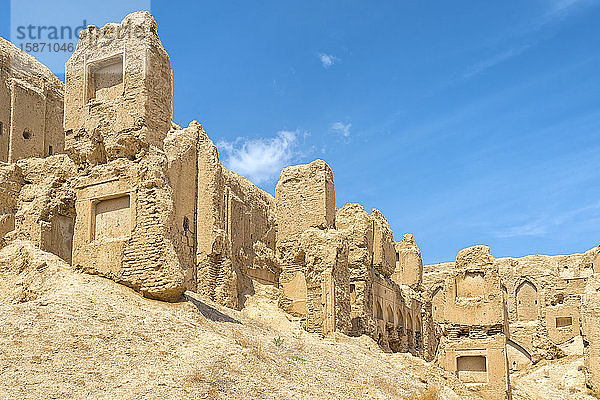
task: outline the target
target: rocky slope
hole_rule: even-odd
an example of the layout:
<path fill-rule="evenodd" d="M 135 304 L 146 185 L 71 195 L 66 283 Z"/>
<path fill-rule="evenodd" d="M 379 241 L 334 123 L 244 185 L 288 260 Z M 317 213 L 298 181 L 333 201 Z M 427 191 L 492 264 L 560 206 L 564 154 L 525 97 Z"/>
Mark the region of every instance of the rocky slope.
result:
<path fill-rule="evenodd" d="M 260 293 L 248 298 L 244 310 L 239 312 L 217 306 L 190 293 L 179 303 L 167 303 L 145 299 L 130 289 L 103 278 L 74 271 L 58 257 L 37 250 L 31 243 L 18 241 L 0 251 L 0 398 L 37 399 L 41 398 L 140 399 L 173 398 L 200 399 L 210 398 L 237 399 L 477 399 L 452 376 L 424 361 L 405 354 L 385 354 L 371 339 L 340 336 L 324 340 L 305 332 L 278 309 L 268 287 L 263 287 Z"/>
<path fill-rule="evenodd" d="M 597 399 L 586 390 L 583 368 L 584 364 L 582 355 L 571 355 L 557 360 L 544 360 L 519 371 L 511 376 L 511 382 L 513 389 L 513 400 L 592 400 Z"/>

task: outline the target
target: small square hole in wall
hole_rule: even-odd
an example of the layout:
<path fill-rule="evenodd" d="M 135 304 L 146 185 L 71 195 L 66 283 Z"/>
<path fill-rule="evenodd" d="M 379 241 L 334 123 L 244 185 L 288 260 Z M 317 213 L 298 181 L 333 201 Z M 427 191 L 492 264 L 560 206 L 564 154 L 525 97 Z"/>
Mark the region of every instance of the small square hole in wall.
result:
<path fill-rule="evenodd" d="M 555 327 L 557 328 L 568 327 L 572 326 L 572 317 L 556 317 L 555 322 Z"/>

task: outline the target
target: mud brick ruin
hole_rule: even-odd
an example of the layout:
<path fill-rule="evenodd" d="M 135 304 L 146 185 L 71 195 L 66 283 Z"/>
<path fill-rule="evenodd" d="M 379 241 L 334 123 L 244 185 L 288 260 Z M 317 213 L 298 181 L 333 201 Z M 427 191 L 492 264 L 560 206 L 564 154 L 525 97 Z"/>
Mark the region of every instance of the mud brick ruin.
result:
<path fill-rule="evenodd" d="M 561 357 L 561 345 L 582 334 L 588 386 L 600 391 L 600 247 L 575 255 L 494 259 L 485 245 L 459 251 L 456 262 L 423 266 L 419 247 L 409 233 L 397 243 L 386 219 L 377 209 L 369 213 L 358 204 L 348 204 L 336 210 L 334 174 L 323 160 L 283 169 L 274 197 L 222 166 L 217 149 L 197 121 L 184 129 L 172 123 L 173 81 L 170 60 L 159 39 L 156 22 L 148 12 L 128 15 L 121 23 L 81 31 L 77 48 L 65 67 L 65 85 L 37 61 L 0 37 L 0 246 L 16 239 L 29 240 L 41 249 L 56 254 L 81 271 L 98 274 L 128 286 L 153 299 L 177 301 L 185 291 L 194 291 L 226 307 L 243 308 L 246 296 L 267 287 L 287 313 L 310 332 L 324 336 L 337 332 L 352 336 L 369 335 L 386 351 L 408 352 L 436 363 L 488 398 L 510 398 L 510 374 L 536 361 Z"/>

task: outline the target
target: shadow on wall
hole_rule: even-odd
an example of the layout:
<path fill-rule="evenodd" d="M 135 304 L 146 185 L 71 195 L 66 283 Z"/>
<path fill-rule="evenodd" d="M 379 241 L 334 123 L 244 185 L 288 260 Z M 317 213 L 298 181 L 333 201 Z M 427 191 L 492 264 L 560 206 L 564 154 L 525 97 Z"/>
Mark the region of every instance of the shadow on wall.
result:
<path fill-rule="evenodd" d="M 241 324 L 241 322 L 227 315 L 204 303 L 184 293 L 184 299 L 192 303 L 204 317 L 212 321 L 219 322 L 226 322 L 238 324 Z"/>

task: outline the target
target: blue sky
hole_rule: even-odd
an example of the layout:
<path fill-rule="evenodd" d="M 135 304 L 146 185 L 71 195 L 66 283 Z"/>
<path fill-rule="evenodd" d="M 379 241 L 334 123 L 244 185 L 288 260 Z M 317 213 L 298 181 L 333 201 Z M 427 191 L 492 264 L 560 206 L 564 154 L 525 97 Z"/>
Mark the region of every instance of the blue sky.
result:
<path fill-rule="evenodd" d="M 224 164 L 244 175 L 272 194 L 282 166 L 325 159 L 334 171 L 338 208 L 349 202 L 359 202 L 368 210 L 379 208 L 388 219 L 398 241 L 404 233 L 413 233 L 427 263 L 453 260 L 460 248 L 487 243 L 496 257 L 582 252 L 600 243 L 600 0 L 567 0 L 483 2 L 351 1 L 178 2 L 153 0 L 151 7 L 164 45 L 170 55 L 174 72 L 174 120 L 183 127 L 196 118 L 219 147 Z M 8 37 L 8 11 L 0 15 L 0 35 Z M 91 18 L 90 23 L 104 24 Z"/>

